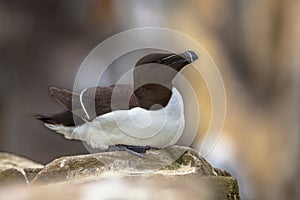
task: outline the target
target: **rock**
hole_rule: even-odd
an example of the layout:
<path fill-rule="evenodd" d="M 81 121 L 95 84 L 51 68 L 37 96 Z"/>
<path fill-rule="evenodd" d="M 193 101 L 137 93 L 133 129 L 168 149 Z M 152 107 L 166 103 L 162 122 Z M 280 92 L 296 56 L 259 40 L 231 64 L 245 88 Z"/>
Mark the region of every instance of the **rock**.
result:
<path fill-rule="evenodd" d="M 214 191 L 212 194 L 217 195 L 217 199 L 239 199 L 239 190 L 237 182 L 235 178 L 231 176 L 228 172 L 214 168 L 202 157 L 194 150 L 186 147 L 185 147 L 174 146 L 161 150 L 153 150 L 147 151 L 145 158 L 130 154 L 124 151 L 120 152 L 108 152 L 59 158 L 48 164 L 39 172 L 33 180 L 31 184 L 38 185 L 44 185 L 73 183 L 102 182 L 105 180 L 115 178 L 126 182 L 125 186 L 131 187 L 130 182 L 152 181 L 157 182 L 153 186 L 158 184 L 167 185 L 173 183 L 175 188 L 180 189 L 184 188 L 190 183 L 199 184 L 199 191 L 202 185 L 208 186 Z"/>
<path fill-rule="evenodd" d="M 4 153 L 0 153 L 0 180 L 1 184 L 15 183 L 17 182 L 30 183 L 30 187 L 0 187 L 0 195 L 1 199 L 17 200 L 36 200 L 41 199 L 46 200 L 55 199 L 59 200 L 104 199 L 170 199 L 174 200 L 181 199 L 240 199 L 238 185 L 236 179 L 227 172 L 213 167 L 202 157 L 195 150 L 185 147 L 173 146 L 162 150 L 151 150 L 146 153 L 145 157 L 141 157 L 124 152 L 108 152 L 93 154 L 64 157 L 55 160 L 44 167 L 27 159 Z"/>
<path fill-rule="evenodd" d="M 69 184 L 57 185 L 50 187 L 33 186 L 24 188 L 11 188 L 0 191 L 0 196 L 6 200 L 53 200 L 51 199 L 60 200 L 77 200 L 110 199 L 135 200 L 142 200 L 149 199 L 153 200 L 168 199 L 174 200 L 195 199 L 208 200 L 215 199 L 225 199 L 223 198 L 219 198 L 215 192 L 210 188 L 198 179 L 186 179 L 182 177 L 177 179 L 141 180 L 134 179 L 134 180 L 118 178 L 119 179 L 104 179 L 100 181 L 78 184 Z"/>
<path fill-rule="evenodd" d="M 35 176 L 43 167 L 43 165 L 36 163 L 25 158 L 20 157 L 12 154 L 6 153 L 0 153 L 0 186 L 13 184 L 22 183 L 27 183 L 32 180 Z"/>

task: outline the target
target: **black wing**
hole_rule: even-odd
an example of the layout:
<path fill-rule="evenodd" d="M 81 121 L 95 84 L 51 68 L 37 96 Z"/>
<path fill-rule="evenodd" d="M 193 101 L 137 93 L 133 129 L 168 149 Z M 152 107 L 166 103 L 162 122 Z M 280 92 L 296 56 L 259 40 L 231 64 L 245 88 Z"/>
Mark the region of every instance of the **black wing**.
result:
<path fill-rule="evenodd" d="M 108 113 L 114 110 L 127 110 L 139 106 L 136 96 L 133 93 L 133 89 L 132 85 L 114 85 L 106 87 L 98 87 L 88 88 L 84 90 L 79 94 L 73 93 L 70 91 L 53 87 L 50 88 L 50 95 L 54 97 L 56 101 L 58 101 L 66 111 L 58 114 L 46 116 L 42 115 L 36 115 L 35 117 L 40 120 L 46 123 L 55 124 L 61 124 L 67 126 L 74 126 L 74 120 L 78 121 L 81 123 L 84 121 L 91 121 L 96 117 L 103 114 Z"/>

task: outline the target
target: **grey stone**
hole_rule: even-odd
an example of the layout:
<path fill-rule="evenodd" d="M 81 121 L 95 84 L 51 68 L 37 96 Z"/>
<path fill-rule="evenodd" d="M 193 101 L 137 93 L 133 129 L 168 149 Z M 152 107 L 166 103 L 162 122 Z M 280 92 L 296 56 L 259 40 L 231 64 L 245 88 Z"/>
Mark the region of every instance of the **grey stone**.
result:
<path fill-rule="evenodd" d="M 23 183 L 27 183 L 31 181 L 36 174 L 43 168 L 43 165 L 37 163 L 27 159 L 12 154 L 6 153 L 0 153 L 0 186 L 7 185 Z"/>
<path fill-rule="evenodd" d="M 48 164 L 39 172 L 33 180 L 31 184 L 39 185 L 79 183 L 96 182 L 114 178 L 124 181 L 130 181 L 141 182 L 142 180 L 153 181 L 158 183 L 165 182 L 169 183 L 172 182 L 177 183 L 176 187 L 180 187 L 180 183 L 183 188 L 187 186 L 186 182 L 196 183 L 201 182 L 201 185 L 209 186 L 209 189 L 214 190 L 213 194 L 219 199 L 239 199 L 239 189 L 236 179 L 226 171 L 214 168 L 201 156 L 194 150 L 190 148 L 177 146 L 173 146 L 160 150 L 149 150 L 143 158 L 124 151 L 116 152 L 108 152 L 59 158 Z"/>
<path fill-rule="evenodd" d="M 122 178 L 118 179 L 103 179 L 100 181 L 96 181 L 79 184 L 62 184 L 43 187 L 39 186 L 34 186 L 23 188 L 11 188 L 1 191 L 0 189 L 0 195 L 3 199 L 16 200 L 41 200 L 39 199 L 48 200 L 88 200 L 99 199 L 104 200 L 109 199 L 132 200 L 144 200 L 148 199 L 155 200 L 183 200 L 187 199 L 192 200 L 198 200 L 227 199 L 225 198 L 219 197 L 217 193 L 205 183 L 198 179 L 187 179 L 183 177 L 173 179 L 157 179 L 153 180 L 145 179 L 126 179 Z"/>

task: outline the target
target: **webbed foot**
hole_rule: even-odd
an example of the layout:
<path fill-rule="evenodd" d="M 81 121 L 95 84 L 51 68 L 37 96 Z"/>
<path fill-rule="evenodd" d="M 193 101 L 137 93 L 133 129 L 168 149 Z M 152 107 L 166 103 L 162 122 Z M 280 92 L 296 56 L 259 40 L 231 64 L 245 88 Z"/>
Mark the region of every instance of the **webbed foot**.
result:
<path fill-rule="evenodd" d="M 147 150 L 151 149 L 151 147 L 149 146 L 137 146 L 129 145 L 125 145 L 117 144 L 119 145 L 111 146 L 108 148 L 108 151 L 127 151 L 129 153 L 136 155 L 140 157 L 145 157 L 145 154 Z"/>

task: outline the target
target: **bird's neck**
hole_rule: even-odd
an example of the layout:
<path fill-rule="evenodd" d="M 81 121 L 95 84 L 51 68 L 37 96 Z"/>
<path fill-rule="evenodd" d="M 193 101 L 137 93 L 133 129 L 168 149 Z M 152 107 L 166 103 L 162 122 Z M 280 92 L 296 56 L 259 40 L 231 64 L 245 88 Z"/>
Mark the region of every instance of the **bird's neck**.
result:
<path fill-rule="evenodd" d="M 134 93 L 136 96 L 140 106 L 140 107 L 150 110 L 148 109 L 154 110 L 158 109 L 167 105 L 172 95 L 172 89 L 173 85 L 171 83 L 165 86 L 163 86 L 159 84 L 149 83 L 151 84 L 146 84 L 136 89 Z"/>

